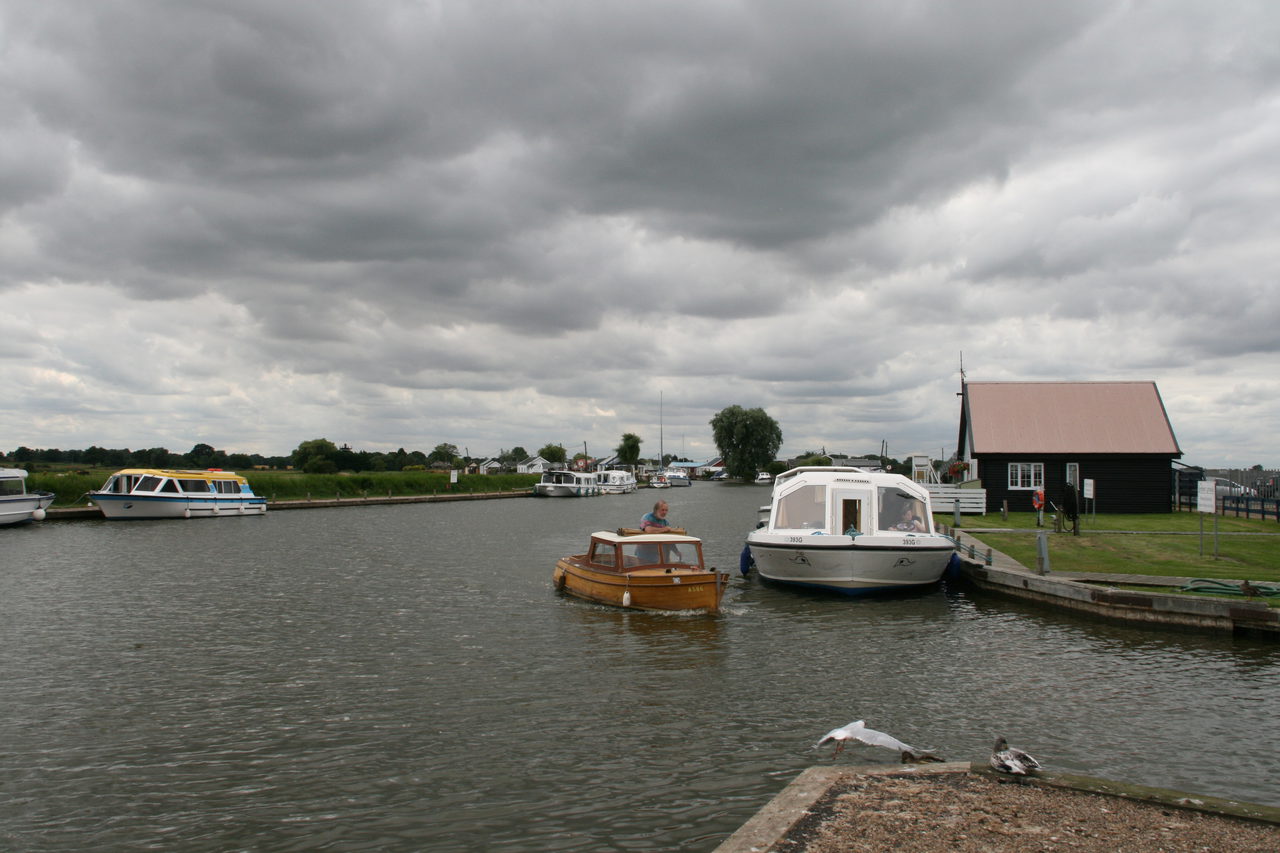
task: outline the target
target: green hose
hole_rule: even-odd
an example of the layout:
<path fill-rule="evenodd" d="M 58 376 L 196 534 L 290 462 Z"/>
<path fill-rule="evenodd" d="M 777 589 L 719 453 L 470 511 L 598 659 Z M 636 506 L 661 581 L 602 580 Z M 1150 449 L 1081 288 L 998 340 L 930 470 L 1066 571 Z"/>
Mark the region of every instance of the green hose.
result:
<path fill-rule="evenodd" d="M 1189 581 L 1180 588 L 1184 592 L 1200 592 L 1268 597 L 1280 596 L 1280 585 L 1248 581 L 1244 582 L 1197 578 Z"/>

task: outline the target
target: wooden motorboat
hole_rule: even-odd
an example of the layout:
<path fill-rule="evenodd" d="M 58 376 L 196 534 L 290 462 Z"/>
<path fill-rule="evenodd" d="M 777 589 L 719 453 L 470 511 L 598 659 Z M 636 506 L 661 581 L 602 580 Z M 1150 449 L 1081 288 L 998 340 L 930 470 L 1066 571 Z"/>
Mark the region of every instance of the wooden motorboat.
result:
<path fill-rule="evenodd" d="M 587 553 L 559 558 L 553 573 L 553 582 L 557 590 L 582 599 L 615 606 L 648 611 L 695 611 L 718 612 L 729 574 L 705 568 L 701 540 L 695 537 L 670 533 L 629 535 L 616 531 L 600 531 L 592 534 Z"/>

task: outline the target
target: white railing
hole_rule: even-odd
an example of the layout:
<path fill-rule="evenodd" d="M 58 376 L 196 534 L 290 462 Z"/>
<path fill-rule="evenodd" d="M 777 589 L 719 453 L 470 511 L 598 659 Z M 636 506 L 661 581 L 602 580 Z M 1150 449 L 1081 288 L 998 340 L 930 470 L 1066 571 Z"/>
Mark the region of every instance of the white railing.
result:
<path fill-rule="evenodd" d="M 951 484 L 922 483 L 931 495 L 932 510 L 936 514 L 941 514 L 954 512 L 956 500 L 960 503 L 960 513 L 986 515 L 986 489 L 967 488 Z"/>

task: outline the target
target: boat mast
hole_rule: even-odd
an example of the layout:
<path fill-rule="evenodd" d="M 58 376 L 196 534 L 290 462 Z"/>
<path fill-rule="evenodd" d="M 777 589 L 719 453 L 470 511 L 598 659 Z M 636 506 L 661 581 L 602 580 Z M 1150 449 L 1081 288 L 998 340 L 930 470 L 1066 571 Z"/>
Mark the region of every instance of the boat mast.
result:
<path fill-rule="evenodd" d="M 661 469 L 665 467 L 665 458 L 663 440 L 663 402 L 662 391 L 660 391 L 660 445 L 659 468 Z"/>

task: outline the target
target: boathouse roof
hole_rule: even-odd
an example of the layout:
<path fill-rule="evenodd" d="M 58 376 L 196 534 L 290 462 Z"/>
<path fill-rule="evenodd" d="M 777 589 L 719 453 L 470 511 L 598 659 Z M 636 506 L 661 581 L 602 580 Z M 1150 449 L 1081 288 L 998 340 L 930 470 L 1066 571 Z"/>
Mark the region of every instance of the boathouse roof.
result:
<path fill-rule="evenodd" d="M 967 446 L 973 455 L 1019 453 L 1052 454 L 1158 454 L 1177 456 L 1182 455 L 1158 390 L 1154 381 L 1065 382 L 967 382 L 964 387 L 961 418 L 961 447 Z"/>

